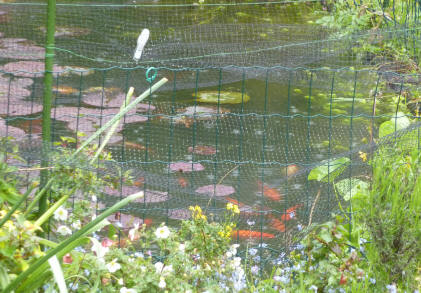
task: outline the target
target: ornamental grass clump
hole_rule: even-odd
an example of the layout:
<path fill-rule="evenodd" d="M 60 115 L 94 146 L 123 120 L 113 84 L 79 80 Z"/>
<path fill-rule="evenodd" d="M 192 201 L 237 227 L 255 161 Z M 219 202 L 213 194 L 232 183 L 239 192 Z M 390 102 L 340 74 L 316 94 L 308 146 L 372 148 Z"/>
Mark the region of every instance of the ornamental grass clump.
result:
<path fill-rule="evenodd" d="M 382 149 L 373 159 L 373 175 L 371 188 L 367 195 L 363 208 L 357 215 L 359 221 L 365 225 L 369 234 L 371 241 L 367 248 L 367 257 L 378 282 L 382 281 L 386 284 L 396 283 L 400 287 L 416 290 L 415 279 L 421 259 L 421 179 L 420 151 L 416 148 L 401 148 L 398 144 L 394 146 Z"/>

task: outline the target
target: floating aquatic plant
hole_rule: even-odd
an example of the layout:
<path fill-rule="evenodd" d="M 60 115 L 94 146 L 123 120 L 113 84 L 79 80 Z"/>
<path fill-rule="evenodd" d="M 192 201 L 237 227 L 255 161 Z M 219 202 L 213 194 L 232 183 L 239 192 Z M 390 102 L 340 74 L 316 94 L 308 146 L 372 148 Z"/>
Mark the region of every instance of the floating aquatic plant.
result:
<path fill-rule="evenodd" d="M 225 91 L 201 91 L 197 93 L 197 100 L 198 102 L 218 104 L 239 104 L 248 102 L 250 100 L 250 96 L 244 93 L 239 92 Z M 196 94 L 193 94 L 194 97 L 196 97 Z"/>
<path fill-rule="evenodd" d="M 205 194 L 205 195 L 221 197 L 230 195 L 234 193 L 235 193 L 235 191 L 234 187 L 220 184 L 215 185 L 211 184 L 213 185 L 208 185 L 200 187 L 195 190 L 196 193 Z"/>
<path fill-rule="evenodd" d="M 185 172 L 200 171 L 204 170 L 204 166 L 203 165 L 199 163 L 187 162 L 178 162 L 174 163 L 171 163 L 169 166 L 170 170 L 173 171 Z"/>

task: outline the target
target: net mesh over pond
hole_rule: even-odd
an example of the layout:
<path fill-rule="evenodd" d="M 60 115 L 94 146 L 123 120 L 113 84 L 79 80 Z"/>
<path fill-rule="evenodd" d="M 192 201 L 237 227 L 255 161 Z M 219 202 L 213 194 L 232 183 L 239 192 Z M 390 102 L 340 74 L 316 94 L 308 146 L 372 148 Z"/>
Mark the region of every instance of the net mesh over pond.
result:
<path fill-rule="evenodd" d="M 97 207 L 99 211 L 122 197 L 142 189 L 146 195 L 144 199 L 129 206 L 121 213 L 156 222 L 166 221 L 174 224 L 189 216 L 188 206 L 199 204 L 218 220 L 226 203 L 238 203 L 242 212 L 238 221 L 238 229 L 265 232 L 253 242 L 267 242 L 274 251 L 290 247 L 297 233 L 310 222 L 321 222 L 330 218 L 332 212 L 338 212 L 338 195 L 333 184 L 307 179 L 312 169 L 340 158 L 350 159 L 342 173 L 334 180 L 352 184 L 351 177 L 369 181 L 370 170 L 362 156 L 400 139 L 418 147 L 418 123 L 379 140 L 379 124 L 393 118 L 406 116 L 418 118 L 421 75 L 406 73 L 416 70 L 420 47 L 419 2 L 407 1 L 407 21 L 395 20 L 393 15 L 384 15 L 386 25 L 380 29 L 356 32 L 347 36 L 313 23 L 318 17 L 312 10 L 331 9 L 318 1 L 215 3 L 207 1 L 203 4 L 159 2 L 147 3 L 58 3 L 57 8 L 57 26 L 55 43 L 54 98 L 51 114 L 53 139 L 57 141 L 63 136 L 75 137 L 78 131 L 89 136 L 118 113 L 129 87 L 135 87 L 137 96 L 152 85 L 145 77 L 146 71 L 151 67 L 148 77 L 157 74 L 152 84 L 163 77 L 170 81 L 126 115 L 113 136 L 108 147 L 116 161 L 97 173 L 119 175 L 120 171 L 131 170 L 135 185 L 103 190 Z M 46 6 L 36 2 L 0 4 L 0 62 L 0 135 L 17 137 L 21 155 L 27 160 L 21 168 L 37 166 L 42 158 L 40 136 L 41 136 Z M 388 54 L 361 54 L 361 45 L 374 46 L 390 41 L 399 43 L 408 50 L 412 63 L 395 62 Z M 137 38 L 144 28 L 150 29 L 150 38 L 138 63 L 132 60 Z M 38 173 L 23 171 L 30 182 Z M 79 168 L 91 168 L 80 164 Z"/>

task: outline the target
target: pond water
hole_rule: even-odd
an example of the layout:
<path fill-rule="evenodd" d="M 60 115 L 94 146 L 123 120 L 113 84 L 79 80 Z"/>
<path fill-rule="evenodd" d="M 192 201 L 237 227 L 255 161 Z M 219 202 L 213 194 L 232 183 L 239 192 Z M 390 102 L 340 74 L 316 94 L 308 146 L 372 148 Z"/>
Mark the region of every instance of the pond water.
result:
<path fill-rule="evenodd" d="M 311 11 L 319 4 L 302 4 L 184 7 L 80 7 L 58 6 L 58 24 L 56 65 L 71 66 L 81 69 L 69 74 L 60 74 L 55 77 L 54 135 L 73 135 L 76 130 L 91 133 L 114 114 L 123 101 L 128 86 L 135 86 L 137 95 L 149 88 L 144 74 L 149 64 L 158 67 L 156 81 L 165 76 L 170 81 L 128 116 L 110 148 L 117 160 L 126 162 L 125 167 L 133 169 L 138 188 L 143 188 L 150 193 L 144 201 L 130 206 L 126 212 L 156 222 L 186 218 L 186 208 L 194 203 L 206 206 L 217 217 L 226 202 L 238 202 L 243 211 L 238 229 L 265 231 L 264 240 L 279 246 L 279 236 L 287 245 L 299 225 L 305 226 L 311 216 L 315 221 L 327 218 L 337 206 L 331 187 L 306 180 L 309 169 L 322 161 L 350 151 L 355 152 L 372 138 L 371 127 L 386 118 L 373 119 L 373 95 L 378 77 L 372 72 L 334 71 L 332 67 L 354 65 L 352 57 L 331 48 L 335 43 L 321 47 L 316 41 L 328 34 L 310 22 L 316 17 Z M 43 46 L 45 6 L 7 6 L 1 8 L 8 17 L 0 24 L 5 52 L 2 64 L 16 62 L 20 57 L 9 53 L 15 48 L 33 55 L 36 46 Z M 42 78 L 28 75 L 34 82 L 26 87 L 31 94 L 2 93 L 1 102 L 5 105 L 8 95 L 16 106 L 16 112 L 2 110 L 2 117 L 12 116 L 8 124 L 33 134 L 40 133 L 40 106 L 42 94 Z M 151 40 L 138 67 L 131 60 L 137 36 L 145 26 L 151 30 Z M 202 95 L 209 92 L 239 100 L 240 104 L 207 103 L 199 102 Z M 28 71 L 36 67 L 37 63 L 20 63 L 13 69 Z M 375 115 L 389 113 L 393 105 L 381 105 Z M 232 50 L 243 50 L 236 57 L 220 53 Z M 311 215 L 315 197 L 321 189 L 323 193 Z M 107 196 L 103 201 L 110 205 L 117 197 Z M 313 71 L 304 68 L 291 70 L 283 67 L 323 68 Z M 271 46 L 282 46 L 281 50 L 260 50 Z M 241 66 L 280 66 L 273 68 L 262 67 L 245 68 Z M 213 188 L 198 189 L 213 184 L 215 196 L 211 197 Z M 33 42 L 19 42 L 11 38 L 22 38 Z M 200 163 L 204 170 L 194 169 L 195 163 Z M 188 164 L 172 168 L 177 161 Z M 294 210 L 294 218 L 285 216 Z M 239 237 L 252 237 L 244 232 Z M 312 45 L 296 45 L 305 41 Z M 108 109 L 99 108 L 108 102 Z M 89 71 L 79 68 L 98 68 Z M 29 60 L 37 62 L 37 55 Z M 134 189 L 122 190 L 128 194 Z M 256 223 L 250 228 L 247 223 Z"/>

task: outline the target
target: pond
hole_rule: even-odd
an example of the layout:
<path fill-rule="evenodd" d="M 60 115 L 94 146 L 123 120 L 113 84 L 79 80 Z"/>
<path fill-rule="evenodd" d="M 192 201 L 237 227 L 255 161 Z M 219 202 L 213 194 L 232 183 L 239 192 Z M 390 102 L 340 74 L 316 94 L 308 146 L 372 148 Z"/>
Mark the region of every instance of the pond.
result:
<path fill-rule="evenodd" d="M 137 188 L 143 188 L 149 192 L 144 201 L 131 205 L 126 212 L 155 222 L 180 220 L 188 216 L 187 207 L 194 204 L 206 205 L 216 218 L 226 202 L 237 203 L 242 211 L 238 229 L 263 231 L 267 234 L 237 233 L 238 238 L 255 238 L 279 244 L 280 236 L 288 245 L 292 235 L 314 217 L 313 221 L 329 217 L 331 211 L 337 208 L 332 188 L 306 180 L 309 170 L 323 160 L 351 151 L 350 157 L 373 138 L 373 126 L 385 119 L 380 116 L 394 110 L 394 103 L 381 105 L 373 115 L 373 104 L 378 76 L 370 71 L 331 70 L 340 66 L 354 66 L 353 56 L 344 51 L 345 45 L 328 39 L 328 32 L 315 25 L 315 9 L 324 9 L 320 4 L 308 2 L 289 4 L 270 3 L 255 5 L 199 5 L 172 6 L 173 2 L 154 1 L 131 4 L 115 1 L 112 6 L 66 5 L 65 1 L 57 7 L 56 57 L 57 71 L 68 70 L 55 76 L 53 117 L 55 122 L 53 132 L 56 139 L 61 135 L 74 135 L 76 130 L 91 134 L 116 112 L 123 102 L 127 88 L 134 85 L 137 95 L 150 87 L 145 77 L 146 67 L 157 67 L 156 81 L 165 76 L 170 81 L 129 114 L 113 139 L 111 149 L 116 159 L 123 162 L 124 168 L 132 169 Z M 3 71 L 14 73 L 11 80 L 7 74 L 1 82 L 1 118 L 8 118 L 8 126 L 19 128 L 32 135 L 39 135 L 41 119 L 42 75 L 26 73 L 42 71 L 43 44 L 45 35 L 45 5 L 27 5 L 15 6 L 11 3 L 0 8 L 6 16 L 0 23 Z M 144 27 L 150 28 L 151 36 L 139 65 L 131 61 L 137 37 Z M 117 199 L 115 191 L 109 191 L 103 202 L 108 205 Z M 324 193 L 312 214 L 315 197 L 320 189 Z M 123 195 L 134 191 L 129 187 L 123 190 Z M 351 172 L 358 172 L 358 166 Z"/>

